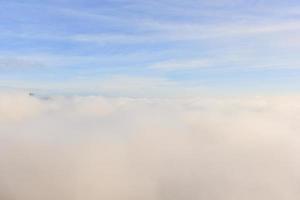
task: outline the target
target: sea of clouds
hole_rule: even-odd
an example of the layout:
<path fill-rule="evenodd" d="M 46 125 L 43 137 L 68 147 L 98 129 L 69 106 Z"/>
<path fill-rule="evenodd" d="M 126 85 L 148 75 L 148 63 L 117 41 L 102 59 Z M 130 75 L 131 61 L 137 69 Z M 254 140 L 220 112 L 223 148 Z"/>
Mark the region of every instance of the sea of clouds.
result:
<path fill-rule="evenodd" d="M 2 92 L 0 96 L 0 200 L 7 200 L 212 200 L 284 200 L 300 200 L 300 96 L 257 96 L 178 98 L 174 99 L 162 98 L 133 98 L 90 96 L 52 96 L 48 98 L 42 98 L 19 92 Z"/>

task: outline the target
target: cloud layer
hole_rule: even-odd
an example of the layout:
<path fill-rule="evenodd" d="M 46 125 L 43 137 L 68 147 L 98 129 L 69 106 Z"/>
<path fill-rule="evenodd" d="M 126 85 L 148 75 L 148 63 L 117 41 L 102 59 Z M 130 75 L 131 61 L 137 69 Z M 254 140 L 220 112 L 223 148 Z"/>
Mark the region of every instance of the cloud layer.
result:
<path fill-rule="evenodd" d="M 101 199 L 114 200 L 161 200 L 206 199 L 210 200 L 249 199 L 277 200 L 286 199 L 294 200 L 299 199 L 300 164 L 299 157 L 300 148 L 299 125 L 300 108 L 298 96 L 240 97 L 230 98 L 207 97 L 188 99 L 110 98 L 97 96 L 77 97 L 63 97 L 59 96 L 43 99 L 20 93 L 1 93 L 0 98 L 0 200 L 20 199 L 25 200 L 54 200 L 97 200 Z"/>

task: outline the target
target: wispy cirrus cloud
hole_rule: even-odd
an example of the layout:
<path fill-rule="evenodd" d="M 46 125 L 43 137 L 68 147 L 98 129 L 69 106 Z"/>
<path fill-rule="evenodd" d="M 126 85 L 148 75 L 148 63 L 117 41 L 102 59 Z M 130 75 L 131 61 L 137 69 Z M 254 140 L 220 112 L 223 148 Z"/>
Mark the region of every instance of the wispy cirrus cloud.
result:
<path fill-rule="evenodd" d="M 174 60 L 164 61 L 152 64 L 150 67 L 150 68 L 168 70 L 172 70 L 189 69 L 194 69 L 205 68 L 213 66 L 215 64 L 212 60 L 204 59 L 191 59 L 189 60 Z"/>
<path fill-rule="evenodd" d="M 257 54 L 255 58 L 254 56 L 248 53 L 237 52 L 235 53 L 231 53 L 220 56 L 216 56 L 208 55 L 204 57 L 197 58 L 181 59 L 165 60 L 158 62 L 156 62 L 148 66 L 148 67 L 152 69 L 169 71 L 188 70 L 199 70 L 203 69 L 222 70 L 246 70 L 253 69 L 257 70 L 274 69 L 298 69 L 300 66 L 300 61 L 295 57 L 291 57 L 279 59 L 261 57 Z"/>
<path fill-rule="evenodd" d="M 0 37 L 11 37 L 27 39 L 37 39 L 80 42 L 85 42 L 97 44 L 121 44 L 150 43 L 155 43 L 183 41 L 188 41 L 219 40 L 226 38 L 260 37 L 264 37 L 268 34 L 274 34 L 280 36 L 286 33 L 296 32 L 300 31 L 300 21 L 296 20 L 280 21 L 282 22 L 274 21 L 259 23 L 229 23 L 225 24 L 223 23 L 215 25 L 203 25 L 195 23 L 179 23 L 155 21 L 140 21 L 139 24 L 143 24 L 143 28 L 149 31 L 131 34 L 129 33 L 106 33 L 108 32 L 94 34 L 89 33 L 71 34 L 54 34 L 54 35 L 42 33 L 19 33 L 9 32 L 0 34 Z"/>
<path fill-rule="evenodd" d="M 143 78 L 147 73 L 156 78 L 177 81 L 184 85 L 183 80 L 200 80 L 189 71 L 200 73 L 216 73 L 211 71 L 240 71 L 242 74 L 244 69 L 257 69 L 257 77 L 264 70 L 290 69 L 297 70 L 300 62 L 297 53 L 299 46 L 297 40 L 300 30 L 300 22 L 297 16 L 299 6 L 295 6 L 293 2 L 286 2 L 218 1 L 146 1 L 114 1 L 100 2 L 93 1 L 86 4 L 79 0 L 72 4 L 62 1 L 47 1 L 42 3 L 34 1 L 21 2 L 17 1 L 9 3 L 2 2 L 0 18 L 4 21 L 0 25 L 0 32 L 1 44 L 0 49 L 2 70 L 11 67 L 10 73 L 5 70 L 6 75 L 13 79 L 25 79 L 33 76 L 20 74 L 20 69 L 25 67 L 34 69 L 31 74 L 37 77 L 46 77 L 49 70 L 42 71 L 39 67 L 60 69 L 60 74 L 52 70 L 51 75 L 59 77 L 67 76 L 73 79 L 89 76 L 93 79 L 101 80 L 109 74 Z M 175 72 L 186 72 L 184 77 L 179 77 Z M 7 79 L 2 75 L 1 79 Z"/>

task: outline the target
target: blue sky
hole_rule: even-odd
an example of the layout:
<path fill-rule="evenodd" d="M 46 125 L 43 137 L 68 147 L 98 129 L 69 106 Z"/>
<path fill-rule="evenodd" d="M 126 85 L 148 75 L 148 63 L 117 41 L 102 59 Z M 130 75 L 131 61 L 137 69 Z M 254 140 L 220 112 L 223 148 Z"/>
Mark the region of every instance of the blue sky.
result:
<path fill-rule="evenodd" d="M 300 1 L 258 0 L 162 0 L 158 1 L 144 0 L 41 0 L 0 0 L 0 87 L 27 88 L 66 92 L 135 95 L 185 93 L 190 94 L 206 92 L 234 93 L 239 92 L 269 93 L 296 92 L 300 89 Z"/>

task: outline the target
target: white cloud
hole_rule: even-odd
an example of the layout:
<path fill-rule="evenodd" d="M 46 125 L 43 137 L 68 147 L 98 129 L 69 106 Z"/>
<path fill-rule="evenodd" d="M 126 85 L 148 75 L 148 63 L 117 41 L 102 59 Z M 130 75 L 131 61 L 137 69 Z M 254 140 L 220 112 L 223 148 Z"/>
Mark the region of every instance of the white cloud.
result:
<path fill-rule="evenodd" d="M 25 91 L 29 89 L 39 92 L 43 94 L 47 93 L 62 94 L 82 94 L 86 95 L 95 94 L 100 94 L 108 96 L 118 96 L 141 97 L 181 97 L 194 96 L 200 93 L 208 92 L 208 88 L 197 86 L 186 87 L 180 82 L 161 77 L 149 76 L 138 76 L 119 74 L 121 75 L 98 77 L 84 76 L 80 76 L 65 80 L 58 81 L 45 81 L 43 85 L 36 81 L 30 81 L 4 80 L 0 80 L 0 85 L 5 86 L 11 86 L 7 88 L 13 88 Z"/>
<path fill-rule="evenodd" d="M 24 57 L 20 56 L 16 57 L 9 57 L 3 56 L 1 57 L 0 58 L 0 68 L 5 69 L 21 68 L 26 69 L 24 68 L 41 67 L 45 67 L 45 62 L 38 58 L 33 59 L 33 58 Z"/>
<path fill-rule="evenodd" d="M 296 20 L 292 21 L 280 21 L 258 22 L 226 23 L 209 25 L 211 24 L 185 23 L 179 23 L 156 21 L 147 20 L 137 23 L 144 24 L 142 29 L 149 30 L 145 33 L 131 34 L 115 34 L 111 33 L 107 34 L 88 34 L 72 35 L 64 38 L 67 40 L 71 40 L 79 42 L 85 42 L 102 44 L 109 43 L 121 44 L 124 43 L 130 44 L 139 43 L 154 43 L 169 42 L 192 41 L 197 41 L 221 39 L 227 38 L 248 37 L 262 37 L 269 34 L 281 35 L 290 32 L 296 32 L 300 31 L 300 22 Z"/>
<path fill-rule="evenodd" d="M 0 197 L 4 200 L 14 199 L 33 200 L 42 199 L 46 200 L 57 199 L 71 200 L 82 199 L 90 200 L 101 199 L 115 200 L 134 199 L 177 199 L 263 199 L 268 200 L 299 199 L 298 184 L 300 163 L 298 157 L 300 150 L 300 141 L 297 133 L 300 131 L 299 120 L 300 108 L 298 104 L 300 96 L 275 96 L 223 98 L 209 97 L 178 99 L 121 98 L 89 97 L 66 97 L 54 96 L 47 100 L 40 100 L 34 97 L 19 93 L 9 94 L 0 95 Z"/>
<path fill-rule="evenodd" d="M 234 69 L 243 70 L 256 69 L 254 70 L 265 69 L 292 69 L 299 68 L 300 64 L 298 57 L 293 54 L 290 54 L 274 56 L 266 55 L 262 52 L 253 52 L 253 50 L 241 50 L 239 51 L 235 51 L 223 53 L 221 52 L 212 52 L 208 55 L 203 56 L 199 57 L 194 57 L 187 59 L 176 59 L 159 61 L 149 65 L 148 67 L 152 69 L 170 71 L 203 69 L 224 70 L 229 70 Z M 285 45 L 289 45 L 286 42 Z M 281 45 L 280 43 L 276 45 Z"/>
<path fill-rule="evenodd" d="M 5 69 L 25 69 L 36 68 L 55 67 L 59 67 L 61 66 L 73 64 L 79 61 L 84 59 L 83 57 L 71 56 L 65 56 L 49 54 L 40 54 L 36 53 L 36 54 L 6 53 L 3 52 L 1 57 L 0 55 L 0 68 Z M 86 60 L 89 58 L 85 58 Z"/>
<path fill-rule="evenodd" d="M 164 69 L 168 70 L 169 69 L 173 70 L 180 69 L 186 69 L 205 68 L 210 67 L 213 65 L 212 60 L 204 59 L 197 59 L 193 60 L 187 60 L 183 61 L 177 60 L 165 61 L 157 63 L 155 63 L 149 67 L 159 69 Z"/>
<path fill-rule="evenodd" d="M 36 99 L 32 98 L 31 98 L 27 95 L 25 95 L 14 92 L 15 93 L 1 94 L 0 95 L 0 120 L 10 120 L 10 119 L 14 120 L 18 120 L 23 118 L 35 116 L 37 114 L 43 109 L 42 102 Z"/>

